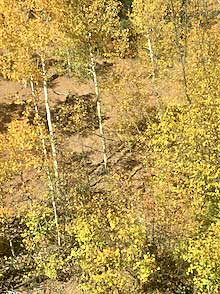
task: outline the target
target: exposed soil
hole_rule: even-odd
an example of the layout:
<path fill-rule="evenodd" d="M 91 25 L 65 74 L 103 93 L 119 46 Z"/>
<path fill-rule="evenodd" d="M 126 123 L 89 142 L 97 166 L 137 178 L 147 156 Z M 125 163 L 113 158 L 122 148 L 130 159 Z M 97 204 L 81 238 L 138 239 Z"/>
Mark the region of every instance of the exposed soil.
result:
<path fill-rule="evenodd" d="M 143 183 L 147 181 L 148 174 L 138 156 L 131 153 L 128 147 L 124 146 L 116 136 L 116 131 L 113 126 L 117 121 L 120 114 L 117 107 L 123 100 L 118 91 L 107 87 L 108 89 L 101 89 L 103 108 L 103 121 L 107 144 L 107 149 L 109 162 L 109 166 L 120 171 L 130 179 L 132 179 L 135 188 L 145 190 Z M 102 187 L 103 176 L 102 155 L 102 147 L 98 127 L 86 134 L 81 135 L 77 134 L 63 135 L 58 147 L 69 156 L 69 160 L 74 157 L 76 158 L 82 155 L 86 157 L 86 162 L 91 180 L 91 186 Z M 0 79 L 0 132 L 3 133 L 7 131 L 8 124 L 15 119 L 19 119 L 22 115 L 24 105 L 19 103 L 31 97 L 31 92 L 29 87 L 25 88 L 25 86 L 17 82 L 7 81 Z M 89 97 L 94 94 L 94 89 L 92 81 L 85 79 L 83 81 L 75 78 L 70 78 L 67 76 L 60 76 L 51 81 L 48 85 L 49 101 L 52 113 L 57 106 L 65 102 L 68 95 L 72 95 L 81 96 L 86 95 Z M 141 93 L 133 89 L 132 79 L 124 82 L 123 89 L 124 93 L 131 96 L 136 95 L 143 95 L 146 99 L 146 104 L 150 107 L 155 107 L 155 93 L 147 71 L 144 67 L 140 73 L 140 66 L 137 61 L 132 59 L 119 61 L 116 67 L 120 68 L 122 72 L 130 71 L 128 76 L 137 78 L 140 85 Z M 15 293 L 31 293 L 35 294 L 52 293 L 77 294 L 75 282 L 63 283 L 56 282 L 56 284 L 49 282 L 34 290 L 20 290 Z M 31 193 L 30 198 L 44 190 L 44 179 L 32 173 L 24 173 L 21 178 L 14 179 L 16 183 L 15 187 L 21 185 L 25 186 L 27 196 L 30 189 Z M 108 85 L 106 77 L 108 75 L 111 79 L 111 74 L 115 68 L 110 64 L 105 75 L 101 76 L 102 85 Z M 40 109 L 43 116 L 45 116 L 44 109 L 44 101 L 42 88 L 38 87 Z M 8 206 L 15 206 L 20 196 L 14 190 L 14 197 L 6 202 Z M 173 95 L 169 91 L 165 89 L 169 95 Z"/>

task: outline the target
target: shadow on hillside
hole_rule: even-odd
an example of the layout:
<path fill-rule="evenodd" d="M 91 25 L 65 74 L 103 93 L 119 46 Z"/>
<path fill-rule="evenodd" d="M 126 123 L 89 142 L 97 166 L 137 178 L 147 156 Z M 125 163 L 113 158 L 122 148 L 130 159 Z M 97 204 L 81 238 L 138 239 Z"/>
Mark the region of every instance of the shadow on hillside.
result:
<path fill-rule="evenodd" d="M 54 108 L 51 113 L 52 115 L 52 119 L 56 125 L 57 129 L 63 134 L 68 135 L 79 134 L 85 136 L 92 131 L 98 128 L 98 118 L 96 112 L 96 102 L 93 94 L 89 94 L 85 95 L 78 96 L 74 95 L 67 95 L 65 102 L 59 102 Z"/>
<path fill-rule="evenodd" d="M 9 104 L 3 103 L 1 104 L 0 105 L 0 133 L 6 132 L 7 130 L 8 125 L 12 120 L 20 118 L 22 115 L 23 110 L 24 112 L 24 105 L 21 105 L 13 103 Z"/>
<path fill-rule="evenodd" d="M 104 62 L 97 62 L 95 66 L 96 66 L 96 70 L 98 75 L 102 76 L 108 74 L 112 68 L 113 67 L 113 63 L 106 61 L 102 61 Z"/>

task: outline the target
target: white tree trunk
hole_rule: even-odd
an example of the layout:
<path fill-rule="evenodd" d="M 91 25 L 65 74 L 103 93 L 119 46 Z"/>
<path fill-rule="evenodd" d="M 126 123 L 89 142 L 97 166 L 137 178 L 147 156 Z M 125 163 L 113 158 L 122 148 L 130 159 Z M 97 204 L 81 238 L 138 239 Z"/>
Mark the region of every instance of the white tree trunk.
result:
<path fill-rule="evenodd" d="M 11 252 L 11 253 L 14 259 L 16 257 L 15 254 L 13 244 L 10 238 L 9 240 L 9 244 Z"/>
<path fill-rule="evenodd" d="M 48 164 L 47 166 L 48 159 L 48 155 L 47 153 L 45 141 L 42 129 L 40 126 L 40 134 L 42 145 L 45 160 L 46 164 L 46 170 L 48 181 L 48 185 L 51 195 L 52 204 L 54 213 L 54 219 L 56 227 L 57 233 L 57 242 L 59 247 L 61 244 L 61 240 L 59 227 L 59 223 L 57 211 L 56 200 L 56 195 L 59 195 L 58 190 L 57 184 L 58 180 L 58 166 L 56 152 L 55 144 L 54 140 L 52 124 L 51 119 L 51 115 L 48 100 L 48 92 L 47 88 L 46 75 L 45 64 L 43 60 L 42 61 L 43 85 L 44 89 L 45 107 L 46 108 L 47 122 L 49 131 L 49 135 L 53 160 L 53 165 L 55 180 L 55 185 L 54 183 L 50 172 Z M 32 95 L 34 99 L 34 102 L 35 112 L 36 114 L 38 120 L 39 118 L 39 112 L 34 85 L 33 80 L 32 78 L 30 82 L 31 86 Z"/>
<path fill-rule="evenodd" d="M 152 71 L 153 83 L 155 82 L 156 74 L 156 64 L 155 60 L 154 53 L 151 40 L 150 34 L 149 32 L 147 36 L 148 42 L 148 49 L 150 53 L 150 58 L 153 70 Z"/>
<path fill-rule="evenodd" d="M 34 104 L 35 112 L 39 129 L 40 131 L 40 138 L 41 140 L 44 157 L 44 158 L 46 165 L 46 169 L 48 180 L 48 182 L 49 190 L 54 193 L 55 192 L 55 188 L 54 188 L 51 175 L 49 170 L 48 163 L 48 157 L 45 140 L 44 136 L 43 131 L 39 122 L 39 118 L 40 118 L 38 106 L 36 94 L 35 92 L 33 79 L 31 78 L 30 82 L 31 88 L 32 96 L 34 100 Z"/>
<path fill-rule="evenodd" d="M 104 167 L 106 171 L 107 169 L 107 159 L 106 142 L 103 128 L 102 117 L 102 106 L 99 92 L 99 88 L 98 83 L 96 71 L 95 67 L 95 63 L 92 48 L 90 44 L 90 64 L 91 70 L 93 77 L 93 81 L 95 89 L 95 92 L 97 100 L 97 113 L 99 121 L 99 131 L 102 143 L 102 148 Z"/>
<path fill-rule="evenodd" d="M 49 105 L 48 92 L 48 90 L 46 78 L 46 74 L 45 63 L 43 59 L 41 60 L 42 66 L 43 81 L 43 85 L 45 104 L 46 114 L 48 127 L 49 131 L 49 134 L 51 149 L 53 161 L 54 171 L 54 175 L 57 182 L 59 176 L 58 173 L 58 169 L 57 154 L 55 144 L 54 136 L 51 118 L 51 113 Z"/>

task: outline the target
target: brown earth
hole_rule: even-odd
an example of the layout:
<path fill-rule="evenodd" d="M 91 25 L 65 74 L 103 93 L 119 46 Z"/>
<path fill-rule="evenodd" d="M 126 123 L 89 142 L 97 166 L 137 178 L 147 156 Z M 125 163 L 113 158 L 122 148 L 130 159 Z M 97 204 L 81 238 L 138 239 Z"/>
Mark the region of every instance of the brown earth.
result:
<path fill-rule="evenodd" d="M 123 102 L 123 98 L 127 96 L 140 95 L 146 98 L 146 104 L 155 108 L 155 94 L 149 76 L 148 70 L 145 68 L 140 69 L 140 64 L 135 60 L 120 60 L 112 67 L 108 68 L 107 72 L 100 77 L 102 87 L 101 92 L 104 116 L 103 124 L 107 141 L 107 148 L 110 168 L 112 167 L 117 170 L 121 170 L 124 175 L 133 181 L 135 189 L 144 189 L 143 185 L 146 180 L 147 174 L 143 162 L 140 161 L 138 154 L 134 156 L 127 147 L 122 144 L 116 133 L 115 125 L 120 118 L 120 113 L 118 109 L 118 105 Z M 103 179 L 102 168 L 102 147 L 98 128 L 84 136 L 74 135 L 64 136 L 58 146 L 70 155 L 70 159 L 73 154 L 88 154 L 89 170 L 92 185 L 100 185 Z M 1 79 L 0 82 L 0 132 L 6 132 L 8 125 L 12 120 L 17 119 L 22 115 L 22 108 L 19 102 L 24 101 L 31 97 L 31 91 L 22 84 Z M 69 94 L 78 96 L 94 94 L 94 89 L 92 81 L 85 79 L 83 81 L 76 78 L 70 78 L 67 76 L 61 76 L 54 79 L 49 85 L 48 91 L 49 95 L 49 101 L 52 111 L 59 104 L 65 102 L 66 98 Z M 56 282 L 56 283 L 49 282 L 34 290 L 20 290 L 16 293 L 23 294 L 27 293 L 34 294 L 53 293 L 74 294 L 78 293 L 75 286 L 75 282 L 63 283 Z M 123 75 L 123 72 L 127 72 L 128 79 L 125 78 L 124 83 L 121 90 L 114 89 L 108 85 L 108 80 L 112 78 L 114 70 Z M 23 174 L 23 184 L 28 182 L 27 189 L 33 189 L 30 187 L 35 187 L 34 194 L 42 190 L 43 185 L 40 179 L 36 184 L 36 175 L 30 174 Z M 177 94 L 172 92 L 172 86 L 167 83 L 163 83 L 165 88 L 161 87 L 162 91 L 166 92 L 169 97 Z M 42 88 L 37 88 L 39 94 L 40 106 L 44 110 L 44 101 Z M 12 202 L 9 198 L 9 205 L 16 205 L 17 198 L 15 196 Z M 133 89 L 136 82 L 138 85 L 138 89 Z M 17 182 L 18 187 L 20 182 L 19 178 Z"/>

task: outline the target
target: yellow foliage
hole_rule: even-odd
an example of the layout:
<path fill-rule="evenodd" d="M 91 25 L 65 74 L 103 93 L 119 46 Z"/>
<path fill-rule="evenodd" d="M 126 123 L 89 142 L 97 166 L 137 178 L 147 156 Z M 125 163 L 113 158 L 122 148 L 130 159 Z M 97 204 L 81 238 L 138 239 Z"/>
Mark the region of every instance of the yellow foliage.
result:
<path fill-rule="evenodd" d="M 181 220 L 185 219 L 186 225 L 191 218 L 200 217 L 205 213 L 207 218 L 210 220 L 216 217 L 216 211 L 215 204 L 219 197 L 218 186 L 219 188 L 218 177 L 219 173 L 218 164 L 218 154 L 220 145 L 218 141 L 219 131 L 218 118 L 220 113 L 220 107 L 211 101 L 194 105 L 190 107 L 184 106 L 169 108 L 159 124 L 153 124 L 146 133 L 150 140 L 147 147 L 152 157 L 153 168 L 155 176 L 153 179 L 154 197 L 159 201 L 163 201 L 164 207 L 170 210 L 173 202 L 173 209 L 178 213 L 177 206 L 185 216 L 181 215 Z"/>
<path fill-rule="evenodd" d="M 208 291 L 212 293 L 219 293 L 220 289 L 220 267 L 219 263 L 220 257 L 220 226 L 218 222 L 211 225 L 207 232 L 203 233 L 197 239 L 193 239 L 189 240 L 188 245 L 184 248 L 185 254 L 183 254 L 183 258 L 189 263 L 188 274 L 193 274 L 195 287 L 198 293 L 204 293 L 204 291 Z"/>
<path fill-rule="evenodd" d="M 68 263 L 70 261 L 81 269 L 82 273 L 80 280 L 80 288 L 93 293 L 140 293 L 143 285 L 148 283 L 149 277 L 156 269 L 154 257 L 149 254 L 146 250 L 146 230 L 144 222 L 133 209 L 129 209 L 117 202 L 124 196 L 115 194 L 115 187 L 110 195 L 104 195 L 96 200 L 94 199 L 84 207 L 79 210 L 76 218 L 68 228 L 68 232 L 75 236 L 76 244 L 67 258 Z"/>

